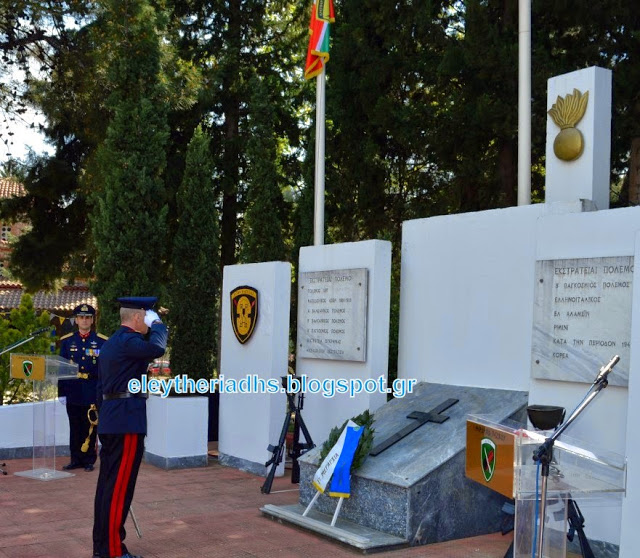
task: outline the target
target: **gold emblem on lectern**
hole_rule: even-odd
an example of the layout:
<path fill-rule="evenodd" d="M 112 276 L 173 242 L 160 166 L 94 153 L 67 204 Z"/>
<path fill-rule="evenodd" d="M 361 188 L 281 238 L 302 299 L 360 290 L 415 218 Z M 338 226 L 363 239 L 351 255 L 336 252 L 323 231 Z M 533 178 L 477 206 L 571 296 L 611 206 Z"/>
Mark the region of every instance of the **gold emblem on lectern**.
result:
<path fill-rule="evenodd" d="M 230 294 L 231 302 L 231 320 L 234 333 L 238 341 L 242 344 L 246 343 L 249 339 L 254 331 L 258 316 L 258 293 L 256 289 L 248 286 L 236 287 Z"/>
<path fill-rule="evenodd" d="M 555 138 L 553 147 L 555 155 L 560 159 L 566 161 L 572 161 L 580 157 L 584 148 L 584 141 L 581 132 L 575 128 L 576 124 L 582 119 L 585 113 L 588 101 L 588 90 L 584 95 L 578 90 L 574 88 L 573 93 L 561 98 L 559 95 L 556 102 L 548 112 L 555 124 L 562 129 Z"/>

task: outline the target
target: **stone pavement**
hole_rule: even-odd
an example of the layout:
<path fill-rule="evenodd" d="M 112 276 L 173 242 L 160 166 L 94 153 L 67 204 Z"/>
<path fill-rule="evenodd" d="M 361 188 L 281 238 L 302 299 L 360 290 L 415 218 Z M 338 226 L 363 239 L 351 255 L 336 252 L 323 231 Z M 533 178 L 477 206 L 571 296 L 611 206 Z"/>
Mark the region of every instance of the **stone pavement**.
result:
<path fill-rule="evenodd" d="M 144 538 L 137 538 L 131 519 L 127 520 L 127 544 L 130 550 L 147 558 L 275 558 L 356 557 L 361 553 L 318 536 L 274 521 L 262 515 L 258 508 L 268 503 L 276 505 L 294 504 L 298 501 L 297 485 L 291 485 L 289 475 L 275 480 L 271 495 L 261 495 L 262 478 L 219 465 L 215 459 L 210 459 L 209 466 L 202 468 L 167 471 L 143 463 L 139 475 L 133 507 Z M 90 558 L 92 553 L 91 538 L 95 484 L 98 477 L 98 468 L 90 474 L 81 470 L 73 477 L 45 482 L 13 475 L 17 471 L 31 470 L 31 459 L 6 461 L 8 476 L 0 476 L 0 558 L 36 557 L 47 558 Z M 462 540 L 377 553 L 377 557 L 409 558 L 417 556 L 435 558 L 502 558 L 511 542 L 512 534 L 504 536 L 499 533 Z M 66 458 L 60 458 L 58 468 L 66 462 Z"/>

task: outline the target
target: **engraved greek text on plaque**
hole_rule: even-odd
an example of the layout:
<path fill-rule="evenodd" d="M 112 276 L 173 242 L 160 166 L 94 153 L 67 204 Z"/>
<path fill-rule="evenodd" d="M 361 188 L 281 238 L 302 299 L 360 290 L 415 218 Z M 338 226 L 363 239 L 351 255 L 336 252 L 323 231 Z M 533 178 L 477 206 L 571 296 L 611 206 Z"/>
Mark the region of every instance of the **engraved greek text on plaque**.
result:
<path fill-rule="evenodd" d="M 630 347 L 632 291 L 634 260 L 633 256 L 536 261 L 536 277 L 532 350 L 532 376 L 536 378 L 591 383 L 595 378 L 600 367 L 608 362 L 616 354 L 620 356 L 620 361 L 608 378 L 610 384 L 626 386 L 628 382 Z"/>
<path fill-rule="evenodd" d="M 298 303 L 297 356 L 303 358 L 356 361 L 366 362 L 367 288 L 368 270 L 363 268 L 299 273 Z"/>

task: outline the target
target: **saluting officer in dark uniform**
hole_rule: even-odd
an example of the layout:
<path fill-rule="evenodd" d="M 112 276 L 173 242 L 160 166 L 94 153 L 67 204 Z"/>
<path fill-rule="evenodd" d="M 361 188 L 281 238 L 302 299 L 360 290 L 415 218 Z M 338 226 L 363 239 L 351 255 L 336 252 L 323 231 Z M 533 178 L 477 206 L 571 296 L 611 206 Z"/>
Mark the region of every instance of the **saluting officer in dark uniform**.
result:
<path fill-rule="evenodd" d="M 89 435 L 90 427 L 88 412 L 91 404 L 96 404 L 96 392 L 98 372 L 98 360 L 101 348 L 107 337 L 92 330 L 95 314 L 94 306 L 83 304 L 76 307 L 73 312 L 78 330 L 61 337 L 60 356 L 78 364 L 79 370 L 77 378 L 58 380 L 58 397 L 66 397 L 66 407 L 70 429 L 70 463 L 62 467 L 66 470 L 83 468 L 87 471 L 92 471 L 97 458 L 96 445 L 96 432 L 94 428 L 89 438 L 88 451 L 82 452 L 82 446 Z"/>
<path fill-rule="evenodd" d="M 98 396 L 99 419 L 98 432 L 102 448 L 100 454 L 100 471 L 96 490 L 93 535 L 94 558 L 141 558 L 130 554 L 123 542 L 126 535 L 124 526 L 129 510 L 144 449 L 144 438 L 147 432 L 146 413 L 146 394 L 133 394 L 128 391 L 128 382 L 133 379 L 140 380 L 152 360 L 164 354 L 167 341 L 167 328 L 152 309 L 157 299 L 153 297 L 128 297 L 118 299 L 120 303 L 121 326 L 102 347 L 99 365 Z"/>

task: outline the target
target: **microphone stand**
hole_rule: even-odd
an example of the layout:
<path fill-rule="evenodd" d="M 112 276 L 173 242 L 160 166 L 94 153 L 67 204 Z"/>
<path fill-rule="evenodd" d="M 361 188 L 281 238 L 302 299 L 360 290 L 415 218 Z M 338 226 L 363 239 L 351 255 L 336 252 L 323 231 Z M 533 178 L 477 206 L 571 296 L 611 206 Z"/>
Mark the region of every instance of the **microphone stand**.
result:
<path fill-rule="evenodd" d="M 556 440 L 598 394 L 600 391 L 608 386 L 607 376 L 620 359 L 618 355 L 615 355 L 610 362 L 601 368 L 598 375 L 583 400 L 564 423 L 557 428 L 554 432 L 533 454 L 533 460 L 540 463 L 542 480 L 541 486 L 539 523 L 537 527 L 538 531 L 538 536 L 536 554 L 536 558 L 543 558 L 543 544 L 547 494 L 547 489 L 550 464 L 553 458 L 553 446 Z"/>
<path fill-rule="evenodd" d="M 28 336 L 0 350 L 0 356 L 30 341 L 39 335 L 47 331 L 49 331 L 50 327 L 43 327 L 28 334 Z"/>

